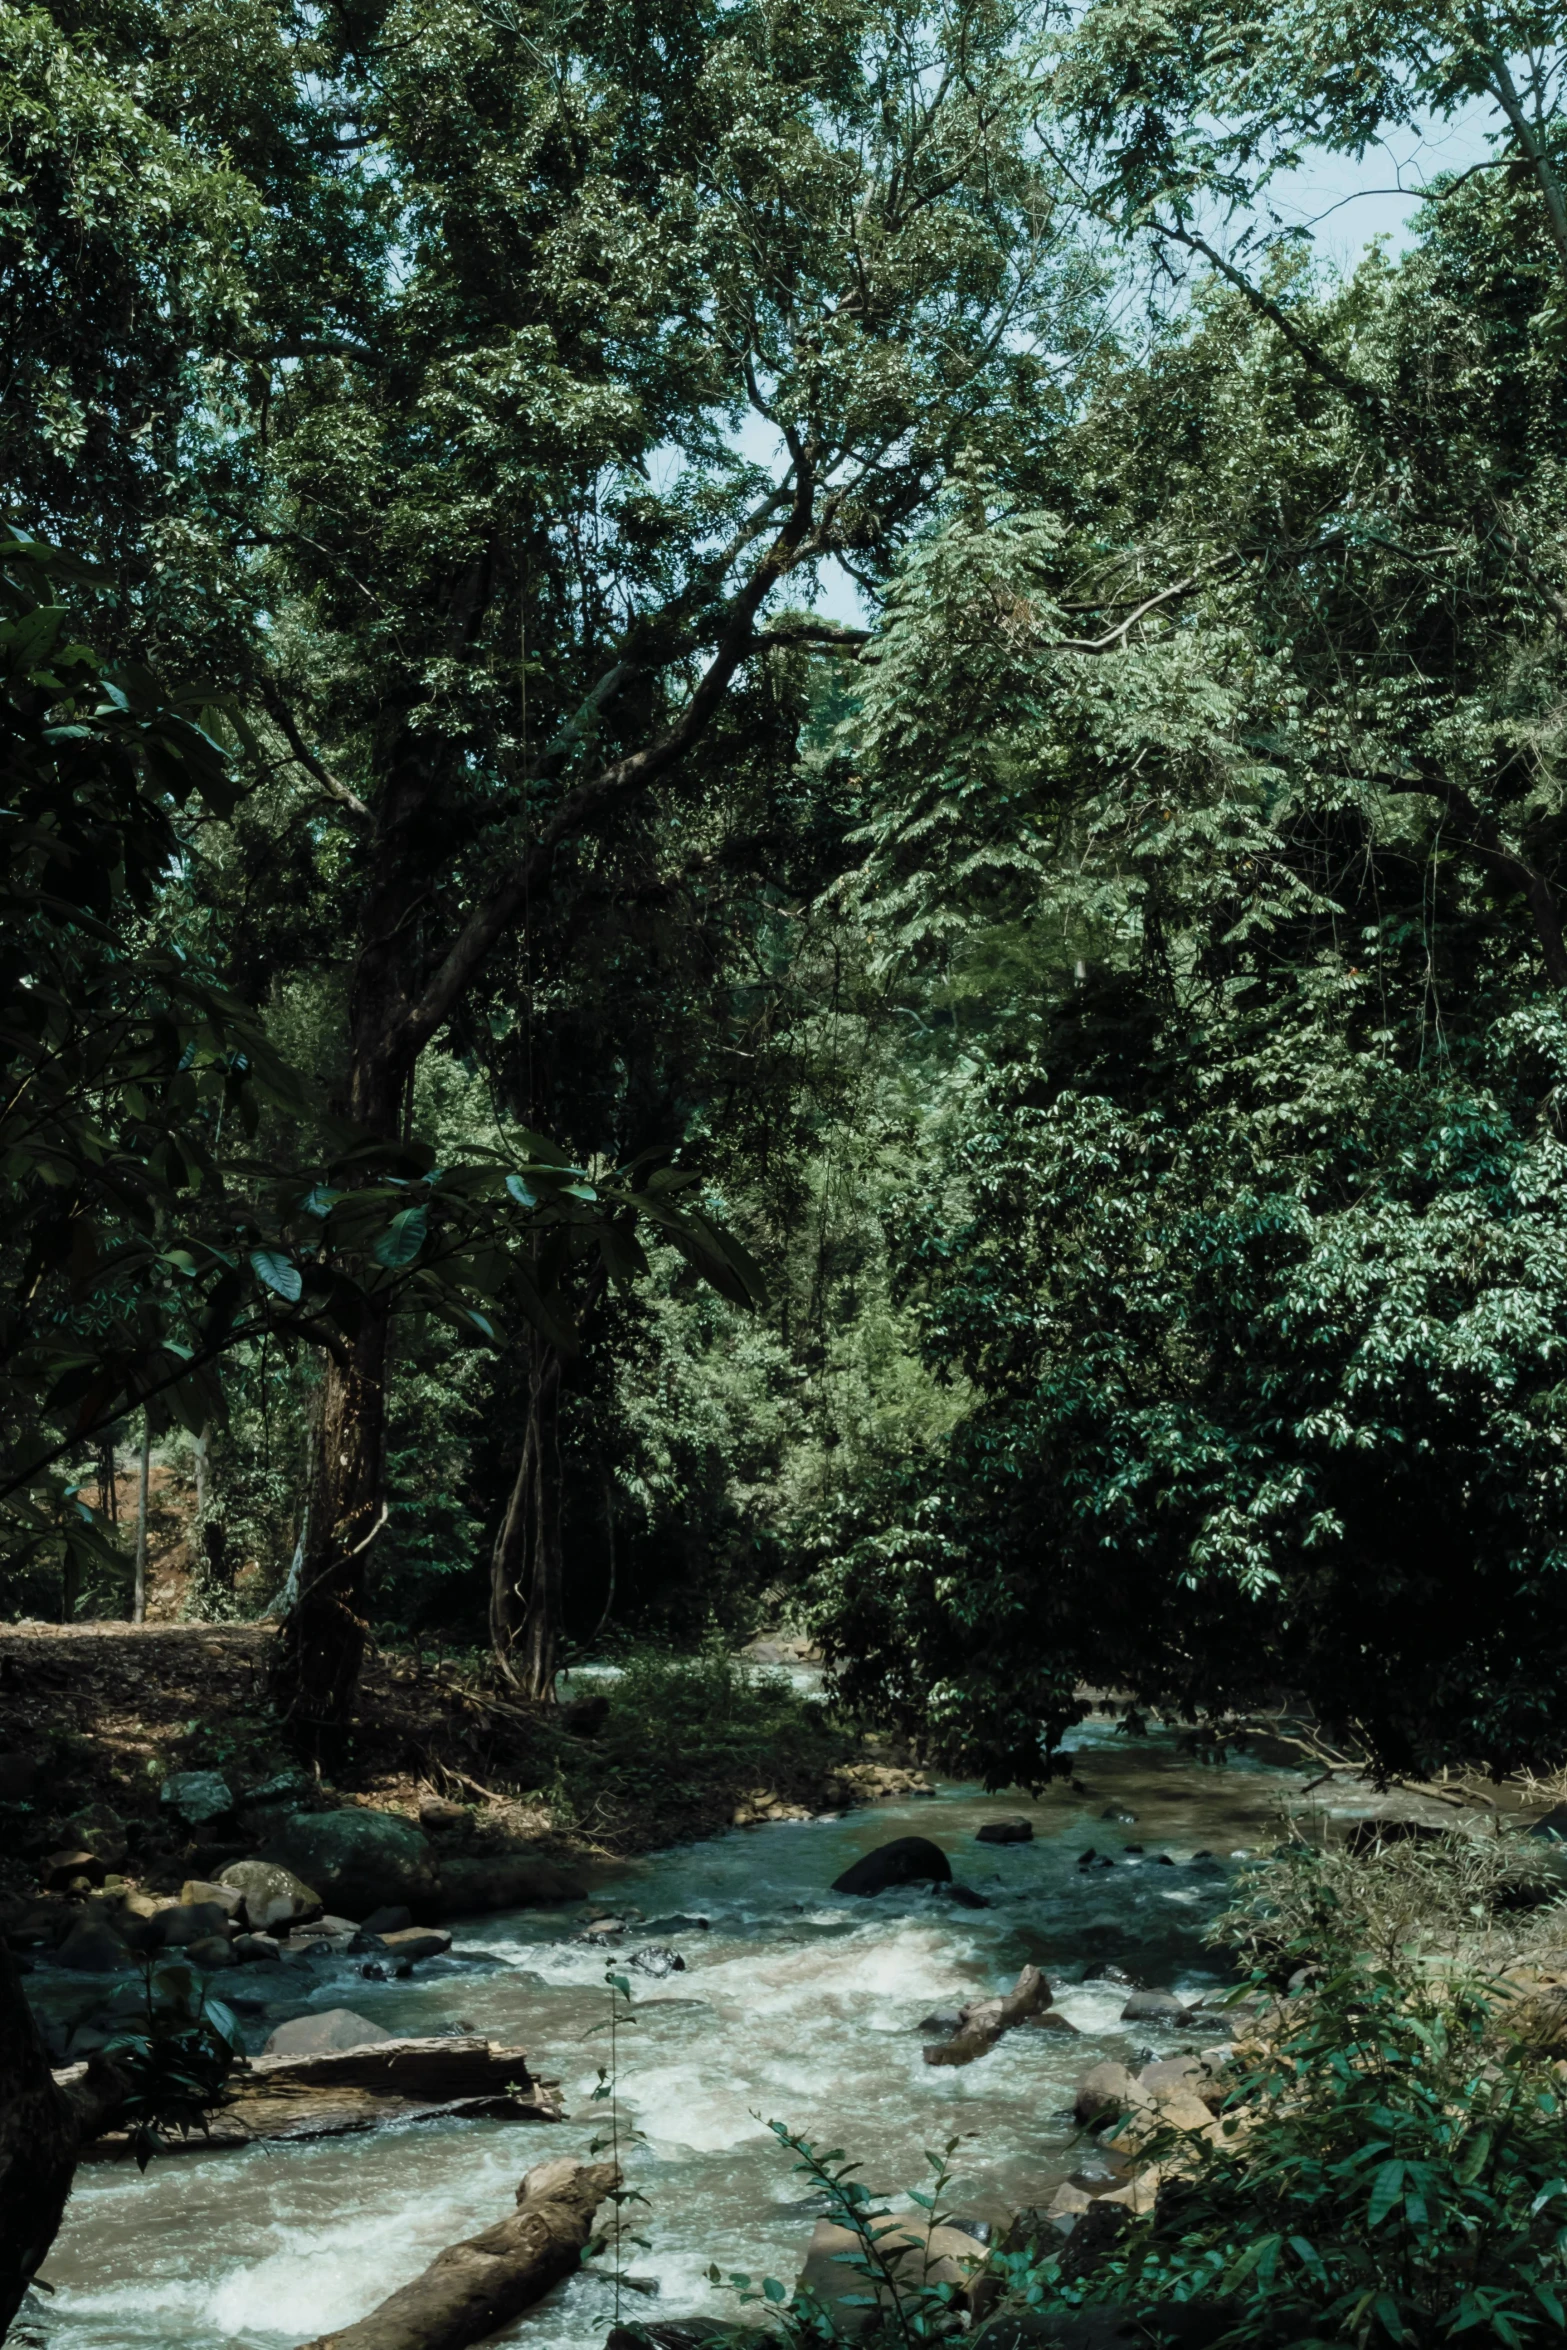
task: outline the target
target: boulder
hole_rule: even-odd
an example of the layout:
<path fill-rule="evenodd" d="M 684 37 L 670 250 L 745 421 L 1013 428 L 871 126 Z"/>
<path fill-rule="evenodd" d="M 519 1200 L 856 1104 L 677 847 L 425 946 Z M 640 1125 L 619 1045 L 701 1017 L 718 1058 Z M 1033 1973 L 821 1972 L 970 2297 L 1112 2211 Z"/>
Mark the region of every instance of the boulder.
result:
<path fill-rule="evenodd" d="M 435 1832 L 459 1828 L 466 1824 L 469 1815 L 464 1805 L 433 1795 L 428 1795 L 421 1799 L 419 1806 L 419 1823 L 422 1828 Z"/>
<path fill-rule="evenodd" d="M 279 1927 L 286 1932 L 294 1925 L 320 1916 L 323 1904 L 315 1889 L 282 1864 L 257 1859 L 235 1861 L 220 1873 L 219 1886 L 236 1891 L 241 1895 L 246 1923 L 251 1931 L 265 1933 Z"/>
<path fill-rule="evenodd" d="M 185 1956 L 189 1964 L 203 1972 L 230 1967 L 236 1963 L 231 1943 L 226 1934 L 215 1934 L 203 1938 L 185 1947 Z"/>
<path fill-rule="evenodd" d="M 879 1895 L 885 1889 L 921 1882 L 951 1883 L 952 1871 L 947 1857 L 940 1847 L 924 1837 L 910 1836 L 892 1840 L 859 1858 L 834 1881 L 831 1889 L 838 1893 L 868 1897 Z"/>
<path fill-rule="evenodd" d="M 900 2300 L 923 2285 L 950 2285 L 956 2305 L 972 2317 L 980 2297 L 975 2271 L 985 2262 L 985 2248 L 967 2231 L 946 2223 L 901 2216 L 883 2223 L 878 2231 L 878 2256 L 892 2272 L 894 2292 Z M 888 2310 L 893 2297 L 884 2284 L 869 2281 L 863 2274 L 863 2254 L 859 2236 L 827 2219 L 817 2219 L 798 2287 L 856 2330 L 866 2320 L 865 2297 L 874 2293 L 877 2304 Z"/>
<path fill-rule="evenodd" d="M 230 1815 L 234 1808 L 234 1796 L 226 1781 L 216 1772 L 191 1771 L 172 1774 L 163 1784 L 159 1800 L 189 1826 L 201 1826 Z"/>
<path fill-rule="evenodd" d="M 586 1887 L 579 1874 L 534 1854 L 500 1854 L 440 1858 L 437 1898 L 438 1915 L 450 1917 L 530 1906 L 559 1906 L 586 1898 Z"/>
<path fill-rule="evenodd" d="M 276 1938 L 263 1934 L 245 1932 L 236 1937 L 231 1947 L 236 1964 L 281 1963 L 281 1948 Z"/>
<path fill-rule="evenodd" d="M 984 1823 L 976 1832 L 976 1840 L 984 1843 L 1002 1845 L 1022 1843 L 1033 1840 L 1033 1824 L 1027 1817 L 1016 1815 Z"/>
<path fill-rule="evenodd" d="M 226 1942 L 230 1912 L 220 1903 L 201 1902 L 188 1904 L 182 1902 L 159 1913 L 150 1925 L 157 1945 L 166 1948 L 188 1947 L 199 1942 L 222 1937 Z"/>
<path fill-rule="evenodd" d="M 93 1885 L 100 1884 L 107 1872 L 105 1864 L 92 1853 L 81 1847 L 67 1847 L 46 1855 L 40 1864 L 40 1880 L 46 1891 L 65 1891 L 79 1879 L 85 1878 Z"/>
<path fill-rule="evenodd" d="M 375 1910 L 362 1921 L 361 1931 L 377 1935 L 391 1934 L 411 1928 L 414 1922 L 410 1910 L 404 1905 L 385 1905 Z"/>
<path fill-rule="evenodd" d="M 991 1906 L 989 1899 L 968 1886 L 956 1881 L 935 1883 L 931 1889 L 933 1897 L 949 1902 L 955 1906 L 972 1909 L 985 1909 Z"/>
<path fill-rule="evenodd" d="M 664 1979 L 674 1971 L 685 1971 L 686 1963 L 680 1954 L 667 1945 L 651 1944 L 631 1954 L 628 1961 L 629 1966 L 655 1979 Z"/>
<path fill-rule="evenodd" d="M 355 1920 L 326 1913 L 316 1919 L 302 1924 L 292 1929 L 290 1939 L 297 1942 L 307 1942 L 314 1939 L 334 1940 L 356 1937 L 363 1930 Z"/>
<path fill-rule="evenodd" d="M 1124 2064 L 1106 2061 L 1093 2066 L 1079 2082 L 1074 2101 L 1074 2117 L 1080 2126 L 1086 2126 L 1107 2116 L 1117 2116 L 1152 2102 L 1150 2095 Z"/>
<path fill-rule="evenodd" d="M 434 1915 L 438 1901 L 434 1848 L 419 1829 L 400 1815 L 352 1805 L 337 1811 L 312 1814 L 296 1813 L 284 1819 L 258 1858 L 282 1864 L 319 1892 L 327 1907 L 356 1920 L 383 1906 L 405 1904 L 416 1917 Z"/>
<path fill-rule="evenodd" d="M 1172 1993 L 1158 1990 L 1140 1990 L 1133 1993 L 1121 2010 L 1121 2020 L 1127 2022 L 1178 2023 L 1186 2018 L 1188 2011 L 1185 2003 Z"/>
<path fill-rule="evenodd" d="M 237 1918 L 244 1904 L 243 1894 L 238 1888 L 225 1884 L 199 1880 L 187 1880 L 181 1888 L 179 1899 L 181 1905 L 217 1905 L 230 1920 Z"/>
<path fill-rule="evenodd" d="M 105 1973 L 123 1970 L 132 1964 L 132 1954 L 123 1939 L 103 1920 L 85 1918 L 73 1925 L 57 1949 L 56 1956 L 59 1965 L 83 1971 Z"/>
<path fill-rule="evenodd" d="M 393 1931 L 379 1937 L 384 1951 L 394 1959 L 412 1964 L 449 1953 L 452 1945 L 452 1933 L 442 1928 L 412 1927 Z"/>
<path fill-rule="evenodd" d="M 65 1824 L 68 1835 L 103 1863 L 106 1870 L 118 1870 L 127 1859 L 128 1837 L 125 1822 L 107 1804 L 95 1803 L 74 1814 Z"/>
<path fill-rule="evenodd" d="M 276 2028 L 266 2042 L 262 2054 L 298 2056 L 350 2050 L 387 2042 L 395 2036 L 344 2007 L 296 2017 Z"/>

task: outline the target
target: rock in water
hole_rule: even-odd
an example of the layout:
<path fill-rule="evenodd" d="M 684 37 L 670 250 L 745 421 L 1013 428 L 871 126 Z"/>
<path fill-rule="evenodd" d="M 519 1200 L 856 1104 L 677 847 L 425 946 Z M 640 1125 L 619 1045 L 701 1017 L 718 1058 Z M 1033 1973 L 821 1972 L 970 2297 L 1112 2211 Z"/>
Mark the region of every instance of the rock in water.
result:
<path fill-rule="evenodd" d="M 1139 1990 L 1128 1999 L 1121 2012 L 1121 2021 L 1136 2021 L 1174 2023 L 1184 2020 L 1188 2011 L 1185 2003 L 1169 1991 Z"/>
<path fill-rule="evenodd" d="M 346 2008 L 337 2008 L 295 2018 L 277 2027 L 265 2043 L 263 2055 L 310 2055 L 351 2050 L 387 2041 L 395 2036 Z"/>
<path fill-rule="evenodd" d="M 1013 1844 L 1031 1841 L 1033 1837 L 1033 1824 L 1024 1816 L 1016 1815 L 985 1823 L 976 1831 L 976 1840 L 992 1844 Z"/>
<path fill-rule="evenodd" d="M 410 1929 L 414 1923 L 411 1913 L 405 1905 L 387 1905 L 374 1911 L 362 1920 L 361 1931 L 369 1934 L 386 1935 Z"/>
<path fill-rule="evenodd" d="M 631 1954 L 628 1964 L 639 1971 L 656 1979 L 662 1979 L 675 1971 L 684 1971 L 686 1963 L 683 1957 L 667 1945 L 649 1945 Z"/>
<path fill-rule="evenodd" d="M 910 1836 L 891 1841 L 862 1856 L 833 1882 L 833 1892 L 871 1897 L 888 1888 L 921 1882 L 950 1883 L 952 1874 L 947 1855 L 935 1844 L 924 1837 Z"/>
<path fill-rule="evenodd" d="M 58 1963 L 64 1967 L 93 1972 L 112 1972 L 132 1965 L 131 1953 L 122 1939 L 105 1922 L 85 1919 L 68 1932 L 55 1954 Z"/>
<path fill-rule="evenodd" d="M 225 1867 L 218 1881 L 221 1886 L 241 1894 L 246 1922 L 251 1932 L 264 1934 L 318 1917 L 324 1904 L 313 1888 L 280 1863 L 248 1858 Z"/>
<path fill-rule="evenodd" d="M 201 1902 L 193 1904 L 181 1903 L 160 1912 L 151 1923 L 157 1944 L 165 1948 L 184 1947 L 216 1937 L 226 1937 L 230 1914 L 223 1904 Z"/>
<path fill-rule="evenodd" d="M 384 1906 L 406 1905 L 416 1917 L 433 1915 L 439 1903 L 434 1849 L 419 1829 L 399 1815 L 351 1805 L 334 1812 L 292 1815 L 283 1821 L 259 1858 L 281 1863 L 318 1891 L 329 1908 L 355 1921 Z"/>

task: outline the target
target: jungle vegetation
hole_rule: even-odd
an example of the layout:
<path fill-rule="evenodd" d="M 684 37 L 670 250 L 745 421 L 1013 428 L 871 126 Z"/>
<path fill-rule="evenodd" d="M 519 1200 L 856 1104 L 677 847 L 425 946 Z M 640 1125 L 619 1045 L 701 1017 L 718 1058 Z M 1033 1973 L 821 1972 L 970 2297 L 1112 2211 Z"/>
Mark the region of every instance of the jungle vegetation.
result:
<path fill-rule="evenodd" d="M 13 1615 L 125 1611 L 130 1557 L 92 1496 L 139 1431 L 198 1482 L 194 1608 L 286 1615 L 278 1694 L 304 1747 L 341 1740 L 371 1627 L 490 1644 L 498 1671 L 542 1699 L 569 1644 L 628 1632 L 686 1641 L 781 1608 L 824 1640 L 841 1698 L 995 1784 L 1040 1782 L 1084 1680 L 1196 1717 L 1293 1692 L 1390 1766 L 1559 1764 L 1567 1635 L 1567 1037 L 1561 904 L 1567 224 L 1555 17 L 1530 7 L 945 0 L 611 0 L 582 12 L 545 0 L 60 0 L 0 14 L 5 940 L 0 978 L 5 1605 Z M 1433 181 L 1406 243 L 1336 271 L 1271 203 L 1294 161 L 1451 116 L 1475 126 L 1476 162 Z"/>

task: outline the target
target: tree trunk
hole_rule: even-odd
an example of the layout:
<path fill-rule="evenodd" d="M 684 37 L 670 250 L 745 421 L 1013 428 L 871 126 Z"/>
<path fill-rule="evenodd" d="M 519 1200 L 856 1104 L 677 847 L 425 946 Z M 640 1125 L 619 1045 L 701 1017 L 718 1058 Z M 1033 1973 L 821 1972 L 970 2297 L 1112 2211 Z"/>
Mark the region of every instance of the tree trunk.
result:
<path fill-rule="evenodd" d="M 559 1407 L 561 1365 L 558 1353 L 535 1334 L 529 1340 L 528 1398 L 522 1451 L 507 1508 L 492 1551 L 490 1625 L 493 1652 L 504 1675 L 540 1703 L 553 1700 L 562 1631 L 564 1570 L 561 1530 Z"/>
<path fill-rule="evenodd" d="M 150 1487 L 150 1461 L 151 1439 L 150 1420 L 145 1413 L 139 1463 L 138 1511 L 137 1523 L 132 1612 L 132 1622 L 139 1624 L 145 1622 L 148 1551 L 148 1526 Z"/>
<path fill-rule="evenodd" d="M 370 1552 L 385 1520 L 384 1481 L 386 1390 L 390 1332 L 388 1306 L 369 1300 L 356 1333 L 327 1361 L 298 1592 L 285 1621 L 274 1683 L 279 1704 L 303 1750 L 319 1763 L 341 1753 L 351 1721 L 367 1633 L 366 1598 Z M 386 755 L 387 780 L 375 821 L 349 1004 L 348 1080 L 336 1107 L 365 1134 L 399 1145 L 416 1049 L 407 1039 L 407 1012 L 420 975 L 420 918 L 433 876 L 445 868 L 446 846 L 439 837 L 437 780 L 423 746 L 402 720 Z"/>
<path fill-rule="evenodd" d="M 306 2350 L 462 2350 L 496 2332 L 580 2267 L 597 2209 L 620 2183 L 615 2165 L 585 2165 L 564 2157 L 530 2170 L 518 2188 L 516 2212 L 490 2229 L 444 2250 L 424 2273 L 359 2322 L 309 2344 Z"/>
<path fill-rule="evenodd" d="M 48 2057 L 12 1957 L 0 1941 L 0 2339 L 5 2334 L 55 2238 L 69 2193 L 77 2159 L 78 2127 L 72 2104 L 53 2080 Z"/>
<path fill-rule="evenodd" d="M 384 1522 L 385 1386 L 390 1325 L 385 1309 L 371 1304 L 344 1362 L 329 1361 L 322 1392 L 319 1440 L 314 1453 L 298 1589 L 284 1625 L 278 1669 L 280 1707 L 302 1749 L 317 1763 L 334 1761 L 341 1752 L 353 1712 L 368 1625 L 366 1609 L 369 1555 Z"/>

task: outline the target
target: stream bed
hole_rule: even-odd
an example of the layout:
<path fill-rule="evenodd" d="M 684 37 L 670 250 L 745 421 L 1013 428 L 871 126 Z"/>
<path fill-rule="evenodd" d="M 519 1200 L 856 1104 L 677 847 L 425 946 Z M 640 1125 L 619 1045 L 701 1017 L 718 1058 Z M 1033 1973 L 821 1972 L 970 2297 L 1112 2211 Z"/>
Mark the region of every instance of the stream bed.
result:
<path fill-rule="evenodd" d="M 129 2164 L 84 2168 L 46 2271 L 48 2350 L 284 2350 L 359 2317 L 450 2243 L 503 2217 L 523 2169 L 608 2135 L 608 2107 L 589 2100 L 609 2053 L 604 1952 L 576 1940 L 588 1915 L 633 1905 L 642 1916 L 613 1951 L 617 1971 L 644 1944 L 670 1944 L 686 1965 L 660 1981 L 631 1972 L 635 2018 L 617 2037 L 620 2158 L 645 2204 L 630 2206 L 626 2270 L 659 2281 L 657 2300 L 624 2294 L 626 2316 L 742 2315 L 733 2292 L 706 2280 L 708 2265 L 794 2280 L 820 2206 L 766 2127 L 771 2118 L 858 2156 L 873 2187 L 895 2191 L 923 2185 L 924 2151 L 960 2136 L 950 2208 L 980 2219 L 1043 2200 L 1087 2159 L 1069 2110 L 1076 2081 L 1093 2061 L 1197 2045 L 1191 2028 L 1123 2027 L 1124 1985 L 1092 1977 L 1108 1962 L 1150 1986 L 1197 1994 L 1229 1979 L 1202 1937 L 1244 1852 L 1271 1839 L 1299 1777 L 1240 1760 L 1204 1767 L 1158 1736 L 1133 1746 L 1090 1724 L 1076 1735 L 1075 1779 L 1033 1803 L 961 1785 L 820 1820 L 755 1827 L 642 1858 L 600 1878 L 593 1904 L 492 1916 L 458 1925 L 452 1954 L 401 1982 L 367 1982 L 347 1957 L 300 1973 L 248 1967 L 216 1981 L 218 1995 L 250 2003 L 243 2017 L 253 2047 L 285 2015 L 346 2005 L 386 2029 L 412 2035 L 463 2026 L 527 2047 L 531 2067 L 562 2082 L 569 2119 L 557 2126 L 437 2121 L 322 2141 L 161 2159 L 141 2178 Z M 1028 1960 L 1044 1968 L 1077 2035 L 1023 2028 L 965 2069 L 927 2068 L 917 2025 L 929 2011 L 1005 1987 Z M 988 1908 L 963 1908 L 920 1887 L 860 1900 L 830 1893 L 831 1883 L 859 1854 L 907 1833 L 932 1837 Z M 565 2350 L 599 2350 L 615 2312 L 611 2282 L 584 2271 L 504 2337 Z M 981 1822 L 1018 1813 L 1033 1821 L 1033 1842 L 1000 1847 L 974 1841 Z"/>

